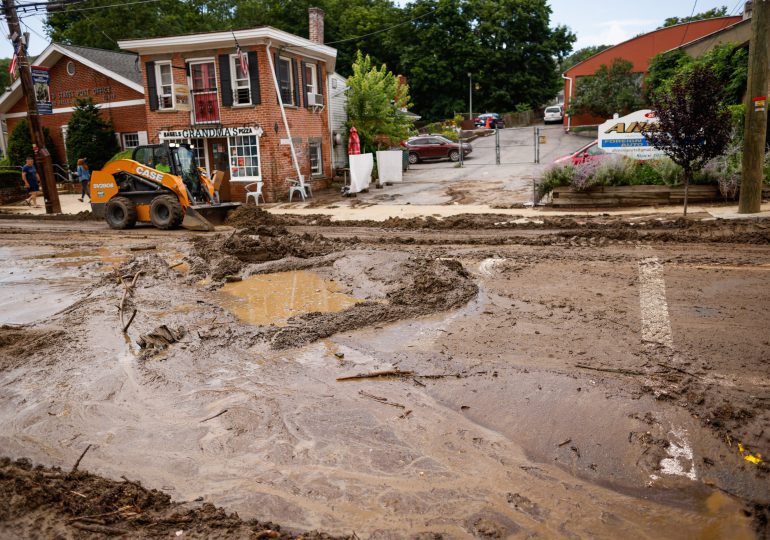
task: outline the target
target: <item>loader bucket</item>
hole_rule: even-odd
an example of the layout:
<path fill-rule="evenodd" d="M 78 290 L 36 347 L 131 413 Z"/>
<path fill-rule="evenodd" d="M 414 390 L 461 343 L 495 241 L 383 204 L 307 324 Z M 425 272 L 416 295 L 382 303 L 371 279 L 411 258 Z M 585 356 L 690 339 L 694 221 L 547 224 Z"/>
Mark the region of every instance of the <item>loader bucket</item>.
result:
<path fill-rule="evenodd" d="M 213 231 L 215 225 L 219 225 L 223 224 L 229 212 L 234 209 L 240 206 L 240 203 L 223 203 L 216 205 L 199 205 L 187 207 L 184 219 L 181 225 L 185 229 L 197 231 Z"/>

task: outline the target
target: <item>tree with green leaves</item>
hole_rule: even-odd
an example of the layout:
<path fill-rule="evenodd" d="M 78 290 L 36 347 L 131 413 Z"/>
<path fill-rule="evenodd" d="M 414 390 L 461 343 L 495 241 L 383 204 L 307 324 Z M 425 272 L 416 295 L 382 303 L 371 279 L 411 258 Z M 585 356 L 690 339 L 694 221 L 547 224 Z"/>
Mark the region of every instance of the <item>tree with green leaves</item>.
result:
<path fill-rule="evenodd" d="M 77 164 L 77 159 L 86 158 L 92 171 L 101 169 L 120 148 L 118 144 L 115 132 L 110 121 L 104 119 L 101 115 L 99 109 L 90 98 L 76 100 L 76 105 L 68 124 L 66 140 L 67 158 L 70 168 L 74 170 Z"/>
<path fill-rule="evenodd" d="M 401 112 L 410 106 L 409 86 L 390 72 L 384 64 L 378 69 L 369 56 L 365 56 L 359 51 L 353 66 L 353 74 L 347 80 L 348 89 L 346 110 L 348 117 L 347 128 L 355 127 L 360 137 L 362 149 L 381 149 L 397 145 L 408 138 L 413 121 Z"/>
<path fill-rule="evenodd" d="M 645 91 L 647 98 L 651 100 L 652 94 L 667 87 L 676 75 L 694 65 L 703 65 L 708 67 L 718 79 L 724 87 L 724 98 L 727 104 L 732 105 L 742 104 L 748 78 L 748 53 L 746 49 L 737 44 L 725 43 L 716 46 L 699 57 L 693 58 L 680 49 L 673 50 L 656 55 L 651 61 L 647 76 L 645 80 Z"/>
<path fill-rule="evenodd" d="M 594 75 L 577 79 L 575 94 L 570 103 L 570 114 L 589 114 L 609 119 L 615 113 L 624 115 L 641 108 L 644 104 L 642 93 L 641 74 L 632 71 L 633 64 L 625 59 L 615 58 L 609 67 L 604 63 L 598 68 Z"/>
<path fill-rule="evenodd" d="M 684 215 L 687 215 L 688 189 L 695 172 L 699 171 L 708 161 L 723 154 L 730 139 L 731 126 L 730 121 L 730 113 L 724 101 L 724 93 L 722 85 L 712 70 L 704 65 L 695 65 L 682 71 L 675 76 L 668 87 L 662 89 L 654 94 L 652 104 L 659 120 L 656 130 L 645 132 L 645 136 L 653 146 L 662 150 L 683 169 L 685 190 L 684 205 Z"/>
<path fill-rule="evenodd" d="M 28 121 L 25 119 L 16 124 L 12 130 L 9 136 L 7 148 L 7 156 L 10 164 L 14 166 L 20 166 L 24 165 L 26 158 L 34 155 Z M 47 127 L 43 127 L 43 132 L 45 144 L 50 153 L 54 163 L 58 163 L 58 157 L 56 152 L 56 148 L 51 137 L 50 131 Z"/>
<path fill-rule="evenodd" d="M 665 19 L 664 23 L 660 28 L 664 28 L 681 24 L 714 18 L 727 16 L 727 6 L 721 6 L 721 7 L 708 10 L 691 16 L 679 18 L 680 17 L 670 17 Z"/>

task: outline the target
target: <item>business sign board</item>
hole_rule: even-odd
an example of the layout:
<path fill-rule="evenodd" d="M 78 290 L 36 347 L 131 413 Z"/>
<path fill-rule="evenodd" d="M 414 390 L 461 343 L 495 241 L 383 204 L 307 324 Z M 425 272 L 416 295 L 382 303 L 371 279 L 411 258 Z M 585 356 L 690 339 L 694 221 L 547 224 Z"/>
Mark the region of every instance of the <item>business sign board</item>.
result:
<path fill-rule="evenodd" d="M 254 136 L 261 137 L 264 133 L 261 127 L 216 127 L 212 128 L 193 128 L 165 131 L 161 131 L 157 134 L 160 140 L 188 139 L 193 138 L 219 138 L 239 136 Z"/>
<path fill-rule="evenodd" d="M 38 66 L 31 66 L 31 74 L 35 96 L 37 104 L 38 114 L 43 115 L 48 115 L 52 114 L 52 103 L 50 87 L 50 77 L 49 68 Z"/>
<path fill-rule="evenodd" d="M 648 109 L 643 109 L 622 117 L 610 119 L 599 126 L 598 135 L 598 146 L 608 153 L 623 155 L 627 157 L 639 160 L 647 160 L 659 158 L 664 156 L 664 152 L 652 146 L 644 134 L 658 129 L 658 120 L 655 112 Z"/>

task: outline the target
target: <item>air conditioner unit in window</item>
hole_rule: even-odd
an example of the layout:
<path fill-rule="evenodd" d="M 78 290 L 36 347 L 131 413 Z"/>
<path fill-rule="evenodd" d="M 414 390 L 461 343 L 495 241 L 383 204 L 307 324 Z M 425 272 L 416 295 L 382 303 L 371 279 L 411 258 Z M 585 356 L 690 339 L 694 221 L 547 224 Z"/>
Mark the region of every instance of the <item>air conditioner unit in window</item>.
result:
<path fill-rule="evenodd" d="M 324 105 L 323 100 L 323 94 L 308 93 L 307 98 L 308 106 L 314 106 L 321 107 Z"/>

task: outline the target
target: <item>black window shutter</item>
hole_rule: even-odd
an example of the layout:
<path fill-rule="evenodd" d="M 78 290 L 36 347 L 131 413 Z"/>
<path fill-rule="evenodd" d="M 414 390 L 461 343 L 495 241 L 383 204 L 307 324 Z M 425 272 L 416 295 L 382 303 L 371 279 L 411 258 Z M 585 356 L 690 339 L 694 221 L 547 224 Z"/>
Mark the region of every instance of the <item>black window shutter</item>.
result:
<path fill-rule="evenodd" d="M 325 82 L 322 76 L 322 67 L 320 63 L 316 65 L 317 75 L 317 92 L 322 95 L 324 94 Z"/>
<path fill-rule="evenodd" d="M 304 107 L 308 107 L 307 94 L 307 89 L 306 70 L 306 66 L 305 62 L 301 62 L 301 86 L 302 104 Z"/>
<path fill-rule="evenodd" d="M 147 80 L 147 93 L 149 101 L 150 109 L 152 111 L 158 110 L 159 106 L 158 92 L 157 89 L 155 73 L 155 62 L 150 61 L 145 63 L 145 67 Z"/>
<path fill-rule="evenodd" d="M 274 67 L 276 80 L 278 81 L 279 89 L 278 88 L 279 93 L 282 86 L 282 82 L 283 80 L 282 75 L 282 71 L 280 67 L 279 61 L 279 57 L 277 52 L 273 53 L 274 57 L 274 63 L 273 61 Z M 277 100 L 280 104 L 281 100 L 281 96 L 277 94 Z"/>
<path fill-rule="evenodd" d="M 294 74 L 294 91 L 295 89 L 294 96 L 294 105 L 299 106 L 301 105 L 299 87 L 299 78 L 298 67 L 296 59 L 292 59 L 291 64 L 292 62 L 292 67 Z"/>
<path fill-rule="evenodd" d="M 261 103 L 261 96 L 259 76 L 259 70 L 257 54 L 253 51 L 248 53 L 247 57 L 248 59 L 249 74 L 251 91 L 251 100 L 252 104 L 256 105 Z"/>
<path fill-rule="evenodd" d="M 186 76 L 189 77 L 191 77 L 191 68 L 190 63 L 186 62 L 185 65 Z"/>
<path fill-rule="evenodd" d="M 233 106 L 233 94 L 231 80 L 231 76 L 230 59 L 229 55 L 219 55 L 219 63 L 220 79 L 222 103 L 225 106 Z"/>

